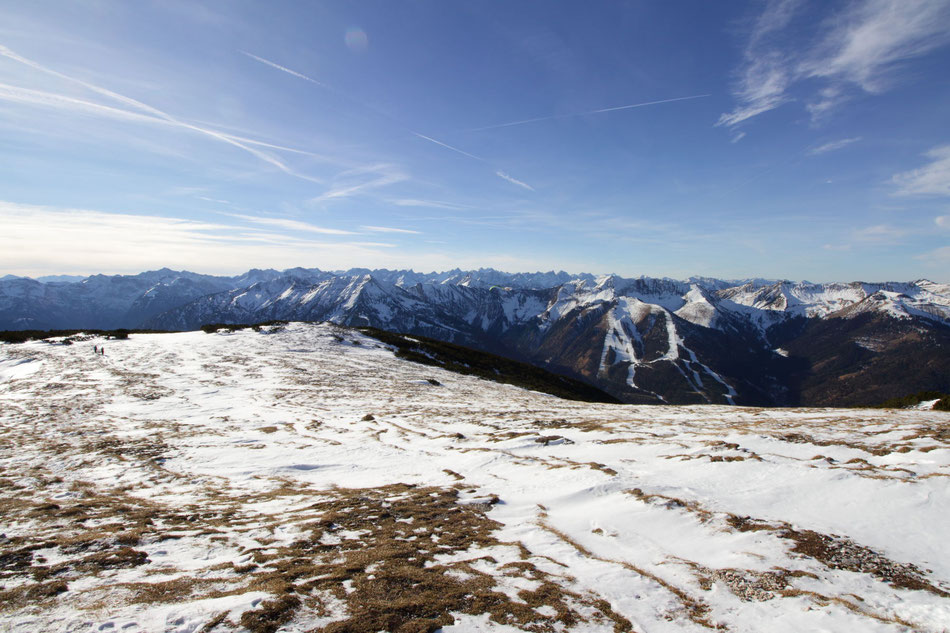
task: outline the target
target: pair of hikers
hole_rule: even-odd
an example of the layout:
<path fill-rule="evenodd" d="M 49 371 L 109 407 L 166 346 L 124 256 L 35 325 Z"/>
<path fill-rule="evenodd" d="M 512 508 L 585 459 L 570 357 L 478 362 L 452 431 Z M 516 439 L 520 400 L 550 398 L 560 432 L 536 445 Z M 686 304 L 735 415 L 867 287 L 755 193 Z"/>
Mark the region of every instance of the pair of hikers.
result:
<path fill-rule="evenodd" d="M 94 345 L 94 353 L 101 355 L 104 355 L 104 347 L 102 347 Z"/>

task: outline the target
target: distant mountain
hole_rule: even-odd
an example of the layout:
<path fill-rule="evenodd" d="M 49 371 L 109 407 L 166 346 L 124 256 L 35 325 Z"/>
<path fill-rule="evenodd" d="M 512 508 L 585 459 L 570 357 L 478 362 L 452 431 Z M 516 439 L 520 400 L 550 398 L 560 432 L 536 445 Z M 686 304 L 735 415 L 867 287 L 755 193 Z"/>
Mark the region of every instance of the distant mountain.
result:
<path fill-rule="evenodd" d="M 685 281 L 555 273 L 510 274 L 488 269 L 435 273 L 358 269 L 338 273 L 298 268 L 284 271 L 253 270 L 236 277 L 217 277 L 165 269 L 132 276 L 91 276 L 78 283 L 44 284 L 24 278 L 0 280 L 0 329 L 23 329 L 144 327 L 185 331 L 209 323 L 251 323 L 269 320 L 328 321 L 429 337 L 519 359 L 585 380 L 628 403 L 722 403 L 766 405 L 841 405 L 872 404 L 924 389 L 950 391 L 950 286 L 923 280 L 906 283 L 814 283 L 764 280 L 727 281 L 695 277 Z"/>
<path fill-rule="evenodd" d="M 112 328 L 138 326 L 148 319 L 162 312 L 179 307 L 201 296 L 226 290 L 234 285 L 231 279 L 163 269 L 131 276 L 121 275 L 93 275 L 78 282 L 46 284 L 29 278 L 19 278 L 0 282 L 0 328 L 7 329 Z"/>
<path fill-rule="evenodd" d="M 32 278 L 39 282 L 44 283 L 72 283 L 84 280 L 87 277 L 80 275 L 51 275 Z M 31 279 L 31 278 L 13 275 L 7 275 L 0 277 L 0 282 L 18 279 Z"/>
<path fill-rule="evenodd" d="M 79 282 L 87 278 L 81 275 L 48 275 L 34 278 L 42 283 L 70 283 Z"/>

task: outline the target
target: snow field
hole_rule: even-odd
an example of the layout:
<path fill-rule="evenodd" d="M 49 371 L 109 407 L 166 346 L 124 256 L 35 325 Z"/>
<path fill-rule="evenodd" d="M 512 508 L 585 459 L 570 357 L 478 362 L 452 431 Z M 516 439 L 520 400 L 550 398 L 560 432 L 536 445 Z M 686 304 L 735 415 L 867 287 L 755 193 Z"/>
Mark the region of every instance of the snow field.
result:
<path fill-rule="evenodd" d="M 132 335 L 129 341 L 105 341 L 105 357 L 91 353 L 97 338 L 67 346 L 38 342 L 0 348 L 0 628 L 13 631 L 253 631 L 271 621 L 282 631 L 309 631 L 343 622 L 393 626 L 373 604 L 448 610 L 444 631 L 700 631 L 715 628 L 737 631 L 942 631 L 950 628 L 950 563 L 942 527 L 950 522 L 950 414 L 932 411 L 836 410 L 772 410 L 728 407 L 644 407 L 575 403 L 403 361 L 375 340 L 331 325 L 293 324 L 262 332 Z M 405 593 L 423 595 L 431 602 L 409 605 Z M 393 588 L 409 577 L 409 590 Z"/>

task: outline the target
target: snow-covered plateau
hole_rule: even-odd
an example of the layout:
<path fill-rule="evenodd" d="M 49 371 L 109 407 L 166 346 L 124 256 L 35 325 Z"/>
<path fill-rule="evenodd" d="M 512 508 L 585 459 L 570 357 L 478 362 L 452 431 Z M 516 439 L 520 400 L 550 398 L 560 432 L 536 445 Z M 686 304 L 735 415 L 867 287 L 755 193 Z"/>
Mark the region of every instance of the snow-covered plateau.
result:
<path fill-rule="evenodd" d="M 925 410 L 843 409 L 771 409 L 722 406 L 632 406 L 574 402 L 402 360 L 377 339 L 333 324 L 292 324 L 222 333 L 133 334 L 125 341 L 83 337 L 0 346 L 0 631 L 136 631 L 190 633 L 300 631 L 771 631 L 950 631 L 950 413 Z"/>

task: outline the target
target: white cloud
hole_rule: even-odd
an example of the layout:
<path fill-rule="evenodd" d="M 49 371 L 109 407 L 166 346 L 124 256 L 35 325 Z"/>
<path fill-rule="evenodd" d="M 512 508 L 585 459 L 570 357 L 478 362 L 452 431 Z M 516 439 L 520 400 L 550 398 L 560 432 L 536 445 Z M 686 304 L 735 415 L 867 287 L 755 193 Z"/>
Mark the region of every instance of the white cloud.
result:
<path fill-rule="evenodd" d="M 489 267 L 514 270 L 547 269 L 566 266 L 562 254 L 553 254 L 547 259 L 521 258 L 475 248 L 467 252 L 454 247 L 431 251 L 405 250 L 393 244 L 373 241 L 313 241 L 280 231 L 252 230 L 223 223 L 202 222 L 177 218 L 29 205 L 0 201 L 0 272 L 34 277 L 49 274 L 134 273 L 166 266 L 214 274 L 238 274 L 252 267 L 281 269 L 302 266 L 332 270 L 356 267 L 431 270 Z"/>
<path fill-rule="evenodd" d="M 885 224 L 879 224 L 855 230 L 852 236 L 857 241 L 881 244 L 886 243 L 894 243 L 900 241 L 900 239 L 909 234 L 909 230 L 904 228 Z"/>
<path fill-rule="evenodd" d="M 942 216 L 937 216 L 935 219 L 935 223 L 938 227 L 946 229 L 950 229 L 950 215 L 946 215 Z"/>
<path fill-rule="evenodd" d="M 316 203 L 324 202 L 334 199 L 345 198 L 364 193 L 371 190 L 380 188 L 405 181 L 409 178 L 397 165 L 385 163 L 362 167 L 345 171 L 337 175 L 331 188 L 319 196 L 312 198 L 309 202 Z"/>
<path fill-rule="evenodd" d="M 742 104 L 734 112 L 722 114 L 716 125 L 733 126 L 746 120 L 778 107 L 790 99 L 785 93 L 791 81 L 785 59 L 779 53 L 762 54 L 762 55 L 748 61 L 738 85 L 735 95 Z"/>
<path fill-rule="evenodd" d="M 363 229 L 372 232 L 392 233 L 409 234 L 421 234 L 419 231 L 397 228 L 364 225 L 360 227 Z"/>
<path fill-rule="evenodd" d="M 924 155 L 931 159 L 929 163 L 920 168 L 896 174 L 891 181 L 898 186 L 897 195 L 927 195 L 950 196 L 950 145 L 934 147 Z"/>
<path fill-rule="evenodd" d="M 944 246 L 921 254 L 915 257 L 915 259 L 922 261 L 933 266 L 939 266 L 941 270 L 945 272 L 950 264 L 950 246 Z"/>
<path fill-rule="evenodd" d="M 950 42 L 950 0 L 863 0 L 850 4 L 825 20 L 821 27 L 822 34 L 815 42 L 791 42 L 778 36 L 790 23 L 802 5 L 799 0 L 771 0 L 751 30 L 734 93 L 739 105 L 731 112 L 722 114 L 716 125 L 733 126 L 792 100 L 789 92 L 792 87 L 810 79 L 825 82 L 808 101 L 807 108 L 815 118 L 824 115 L 846 100 L 848 87 L 856 87 L 868 93 L 879 93 L 891 87 L 896 75 L 894 71 L 904 62 L 923 55 Z"/>
<path fill-rule="evenodd" d="M 269 164 L 289 175 L 312 182 L 323 183 L 321 179 L 297 171 L 275 156 L 256 147 L 262 147 L 306 155 L 330 161 L 327 157 L 304 151 L 237 136 L 187 122 L 140 101 L 49 68 L 17 54 L 5 46 L 0 45 L 0 55 L 41 72 L 80 86 L 97 94 L 118 102 L 131 109 L 123 109 L 65 95 L 4 84 L 0 84 L 0 100 L 63 110 L 81 114 L 94 115 L 131 122 L 166 125 L 196 133 L 240 149 L 256 158 Z"/>
<path fill-rule="evenodd" d="M 848 138 L 826 143 L 820 146 L 813 148 L 808 151 L 808 154 L 813 155 L 817 155 L 841 149 L 847 146 L 862 140 L 861 136 L 860 137 Z"/>
<path fill-rule="evenodd" d="M 515 178 L 504 172 L 500 170 L 496 170 L 496 175 L 505 180 L 515 185 L 531 191 L 535 191 L 535 189 L 530 185 Z"/>
<path fill-rule="evenodd" d="M 398 199 L 391 201 L 393 205 L 404 207 L 413 207 L 434 208 L 450 210 L 461 210 L 470 209 L 470 206 L 440 201 L 413 199 Z"/>
<path fill-rule="evenodd" d="M 830 23 L 823 41 L 801 62 L 798 72 L 807 77 L 829 78 L 856 84 L 866 91 L 874 94 L 888 88 L 889 75 L 898 63 L 924 54 L 950 41 L 950 4 L 945 0 L 867 0 L 856 5 Z"/>
<path fill-rule="evenodd" d="M 351 235 L 358 234 L 351 231 L 322 227 L 295 220 L 280 218 L 253 216 L 238 214 L 223 214 L 258 224 L 280 228 L 298 232 L 305 232 L 329 235 Z"/>
<path fill-rule="evenodd" d="M 449 270 L 457 265 L 470 267 L 510 265 L 517 260 L 498 255 L 477 253 L 404 251 L 394 244 L 376 241 L 336 240 L 313 240 L 301 237 L 295 226 L 252 229 L 220 222 L 203 222 L 178 218 L 30 205 L 0 201 L 0 270 L 8 273 L 32 276 L 63 273 L 136 273 L 165 266 L 216 274 L 236 274 L 251 268 L 288 268 L 298 266 L 314 266 L 330 270 L 353 267 L 426 268 L 432 270 Z M 533 262 L 518 260 L 517 270 L 529 267 Z"/>

